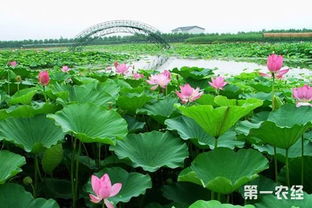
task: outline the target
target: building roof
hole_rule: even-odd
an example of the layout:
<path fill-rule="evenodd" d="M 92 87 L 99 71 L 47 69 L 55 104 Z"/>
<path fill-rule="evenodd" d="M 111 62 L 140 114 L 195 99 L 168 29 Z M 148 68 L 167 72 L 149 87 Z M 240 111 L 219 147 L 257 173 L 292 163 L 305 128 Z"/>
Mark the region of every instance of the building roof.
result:
<path fill-rule="evenodd" d="M 172 31 L 183 30 L 181 31 L 186 31 L 190 30 L 194 28 L 199 28 L 204 30 L 206 28 L 204 28 L 197 26 L 187 26 L 183 27 L 179 27 L 172 30 Z"/>

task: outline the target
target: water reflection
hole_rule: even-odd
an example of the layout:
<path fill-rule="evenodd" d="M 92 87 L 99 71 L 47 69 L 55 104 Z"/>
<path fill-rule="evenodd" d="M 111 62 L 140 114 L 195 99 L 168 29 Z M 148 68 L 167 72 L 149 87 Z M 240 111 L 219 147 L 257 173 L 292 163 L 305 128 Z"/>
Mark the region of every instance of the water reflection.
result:
<path fill-rule="evenodd" d="M 180 68 L 184 66 L 192 67 L 197 66 L 195 67 L 208 68 L 215 69 L 215 74 L 226 75 L 235 75 L 239 74 L 243 72 L 249 72 L 258 71 L 267 72 L 267 69 L 265 65 L 244 61 L 247 59 L 233 60 L 226 60 L 212 59 L 208 60 L 200 59 L 186 59 L 174 57 L 171 57 L 166 60 L 164 64 L 158 67 L 157 66 L 157 70 L 162 71 L 166 69 L 169 70 L 175 68 Z M 133 63 L 136 69 L 148 69 L 152 68 L 159 59 L 159 57 L 151 56 L 145 56 L 138 61 Z M 312 76 L 312 70 L 299 68 L 294 68 L 285 66 L 284 68 L 291 68 L 290 72 L 287 75 L 287 77 L 298 77 L 298 75 L 306 78 Z M 265 63 L 265 60 L 262 61 Z"/>

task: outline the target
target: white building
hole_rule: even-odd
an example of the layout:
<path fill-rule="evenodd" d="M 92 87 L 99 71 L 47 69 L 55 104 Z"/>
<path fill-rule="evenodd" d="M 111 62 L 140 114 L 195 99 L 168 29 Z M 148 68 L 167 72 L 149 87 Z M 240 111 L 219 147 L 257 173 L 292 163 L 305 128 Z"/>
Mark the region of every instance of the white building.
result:
<path fill-rule="evenodd" d="M 172 33 L 182 33 L 195 34 L 199 34 L 204 33 L 205 30 L 206 29 L 198 26 L 187 26 L 185 27 L 179 27 L 172 30 Z"/>

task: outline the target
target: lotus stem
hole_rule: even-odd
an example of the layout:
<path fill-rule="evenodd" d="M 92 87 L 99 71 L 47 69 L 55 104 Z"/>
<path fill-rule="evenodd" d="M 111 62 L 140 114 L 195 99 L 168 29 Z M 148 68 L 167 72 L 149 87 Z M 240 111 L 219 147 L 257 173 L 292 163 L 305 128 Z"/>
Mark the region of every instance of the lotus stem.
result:
<path fill-rule="evenodd" d="M 35 198 L 37 195 L 38 185 L 38 181 L 39 179 L 42 180 L 42 177 L 40 172 L 39 163 L 38 156 L 36 155 L 34 159 L 34 179 L 33 194 Z"/>
<path fill-rule="evenodd" d="M 214 200 L 214 193 L 215 192 L 211 191 L 211 200 Z"/>
<path fill-rule="evenodd" d="M 226 198 L 226 202 L 229 203 L 230 203 L 230 194 L 228 194 Z"/>
<path fill-rule="evenodd" d="M 218 193 L 217 195 L 217 199 L 220 203 L 221 201 L 221 193 Z"/>
<path fill-rule="evenodd" d="M 274 166 L 275 178 L 275 182 L 278 183 L 278 174 L 277 159 L 277 153 L 275 145 L 274 148 Z"/>
<path fill-rule="evenodd" d="M 302 134 L 301 143 L 301 149 L 302 147 L 301 154 L 301 185 L 303 185 L 304 181 L 304 137 Z"/>
<path fill-rule="evenodd" d="M 45 100 L 45 102 L 47 102 L 46 89 L 44 85 L 43 88 L 43 92 Z"/>
<path fill-rule="evenodd" d="M 81 143 L 78 139 L 77 143 L 78 141 L 78 149 L 75 160 L 76 160 L 75 173 L 75 186 L 76 202 L 77 200 L 77 196 L 79 196 L 78 186 L 79 184 L 79 157 L 81 150 Z"/>
<path fill-rule="evenodd" d="M 75 160 L 76 144 L 76 139 L 72 138 L 73 140 L 72 139 L 73 144 L 73 148 L 71 162 L 71 169 L 70 173 L 71 181 L 72 197 L 73 208 L 76 208 L 77 207 L 76 202 L 75 184 L 74 172 Z"/>
<path fill-rule="evenodd" d="M 272 74 L 272 109 L 274 112 L 275 108 L 274 102 L 275 88 L 275 76 L 273 72 Z"/>
<path fill-rule="evenodd" d="M 105 203 L 103 199 L 103 201 L 102 208 L 105 208 Z"/>
<path fill-rule="evenodd" d="M 10 70 L 6 71 L 8 72 L 7 75 L 8 87 L 7 90 L 9 96 L 10 94 L 10 80 L 9 76 L 10 74 Z"/>
<path fill-rule="evenodd" d="M 101 153 L 101 145 L 99 142 L 98 147 L 98 155 L 97 168 L 100 169 Z"/>
<path fill-rule="evenodd" d="M 290 187 L 290 183 L 289 170 L 289 166 L 288 151 L 288 147 L 286 150 L 286 176 L 287 186 Z"/>
<path fill-rule="evenodd" d="M 216 149 L 218 145 L 218 138 L 215 138 L 215 142 L 214 149 Z"/>

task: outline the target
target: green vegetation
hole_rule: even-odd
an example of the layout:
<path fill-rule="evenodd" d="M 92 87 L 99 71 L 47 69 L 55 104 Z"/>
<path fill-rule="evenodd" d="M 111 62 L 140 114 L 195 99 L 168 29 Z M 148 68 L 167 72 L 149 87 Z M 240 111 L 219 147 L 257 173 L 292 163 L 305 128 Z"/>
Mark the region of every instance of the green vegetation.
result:
<path fill-rule="evenodd" d="M 233 34 L 210 34 L 194 37 L 189 38 L 184 41 L 187 43 L 204 44 L 211 43 L 215 43 L 220 42 L 218 43 L 227 42 L 278 42 L 291 42 L 308 41 L 312 41 L 312 37 L 264 37 L 262 32 L 250 32 L 246 33 L 242 32 L 243 33 Z"/>
<path fill-rule="evenodd" d="M 281 33 L 290 32 L 312 32 L 312 29 L 290 29 L 286 30 L 264 30 L 256 32 L 239 32 L 235 34 L 229 33 L 220 33 L 198 34 L 192 34 L 170 33 L 161 33 L 160 36 L 165 40 L 170 43 L 184 42 L 195 43 L 229 42 L 286 42 L 307 41 L 311 41 L 312 38 L 263 38 L 262 35 L 265 32 Z M 73 43 L 74 39 L 72 38 L 64 38 L 62 37 L 58 39 L 30 40 L 6 41 L 0 41 L 0 48 L 25 48 L 48 47 L 52 47 L 69 46 Z M 140 34 L 135 34 L 128 36 L 115 36 L 103 37 L 97 38 L 87 44 L 90 45 L 105 45 L 114 44 L 137 43 L 144 43 L 150 39 L 144 35 Z"/>

